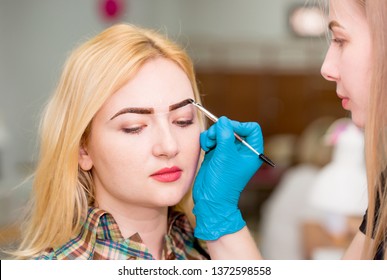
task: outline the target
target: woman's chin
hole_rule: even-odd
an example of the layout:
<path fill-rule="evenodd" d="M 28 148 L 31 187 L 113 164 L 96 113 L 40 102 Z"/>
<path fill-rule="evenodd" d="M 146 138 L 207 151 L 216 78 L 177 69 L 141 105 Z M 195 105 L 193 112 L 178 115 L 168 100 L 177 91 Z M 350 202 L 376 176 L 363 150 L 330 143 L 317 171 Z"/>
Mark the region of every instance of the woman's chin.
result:
<path fill-rule="evenodd" d="M 161 206 L 173 206 L 177 204 L 182 200 L 185 195 L 185 193 L 176 191 L 173 193 L 166 193 L 162 194 L 157 197 L 157 201 L 160 207 Z"/>

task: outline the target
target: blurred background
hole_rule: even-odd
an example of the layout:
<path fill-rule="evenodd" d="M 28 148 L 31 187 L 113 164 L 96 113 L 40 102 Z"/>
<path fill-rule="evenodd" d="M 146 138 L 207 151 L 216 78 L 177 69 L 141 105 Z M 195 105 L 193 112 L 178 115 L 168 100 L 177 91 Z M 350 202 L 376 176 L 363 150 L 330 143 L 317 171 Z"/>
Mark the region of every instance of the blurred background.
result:
<path fill-rule="evenodd" d="M 155 29 L 183 45 L 194 60 L 204 105 L 217 115 L 224 115 L 240 121 L 255 121 L 260 123 L 265 137 L 265 153 L 278 165 L 274 169 L 264 165 L 251 180 L 242 196 L 240 206 L 250 229 L 265 259 L 338 259 L 359 225 L 365 207 L 366 195 L 362 135 L 351 123 L 348 113 L 343 110 L 335 93 L 335 85 L 324 80 L 320 74 L 320 68 L 328 45 L 325 16 L 316 1 L 294 0 L 104 0 L 0 0 L 0 248 L 5 248 L 17 240 L 18 232 L 15 222 L 30 193 L 30 180 L 24 181 L 33 170 L 37 153 L 37 129 L 42 108 L 55 87 L 64 61 L 74 47 L 116 22 L 128 22 Z"/>

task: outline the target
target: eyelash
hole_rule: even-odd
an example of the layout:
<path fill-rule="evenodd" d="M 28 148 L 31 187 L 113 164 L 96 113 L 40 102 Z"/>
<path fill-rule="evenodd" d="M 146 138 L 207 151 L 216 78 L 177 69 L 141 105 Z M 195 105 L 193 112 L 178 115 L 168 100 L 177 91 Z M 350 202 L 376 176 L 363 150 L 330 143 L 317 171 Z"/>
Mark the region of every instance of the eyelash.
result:
<path fill-rule="evenodd" d="M 340 46 L 340 47 L 344 45 L 345 41 L 344 39 L 334 38 L 333 39 L 332 37 L 331 42 Z"/>
<path fill-rule="evenodd" d="M 181 128 L 187 127 L 193 124 L 193 120 L 186 120 L 182 121 L 173 121 L 175 122 L 172 122 L 180 127 L 183 127 Z"/>
<path fill-rule="evenodd" d="M 123 128 L 122 131 L 127 134 L 140 134 L 142 130 L 147 126 L 146 125 L 142 126 L 129 128 Z M 182 128 L 188 127 L 194 123 L 193 120 L 185 120 L 183 121 L 174 121 L 173 123 Z"/>
<path fill-rule="evenodd" d="M 127 134 L 140 134 L 140 133 L 143 129 L 146 126 L 141 126 L 139 127 L 127 128 L 123 128 L 122 131 Z"/>

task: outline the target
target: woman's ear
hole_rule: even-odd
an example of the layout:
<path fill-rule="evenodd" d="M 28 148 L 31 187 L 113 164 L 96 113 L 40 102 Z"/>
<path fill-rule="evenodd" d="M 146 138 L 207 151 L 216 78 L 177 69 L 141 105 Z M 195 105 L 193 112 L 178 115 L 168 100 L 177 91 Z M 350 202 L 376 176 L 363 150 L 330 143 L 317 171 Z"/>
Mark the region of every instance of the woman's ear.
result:
<path fill-rule="evenodd" d="M 83 171 L 88 171 L 92 168 L 93 164 L 93 162 L 87 151 L 86 147 L 82 146 L 81 146 L 79 150 L 79 160 L 78 158 L 79 165 Z"/>

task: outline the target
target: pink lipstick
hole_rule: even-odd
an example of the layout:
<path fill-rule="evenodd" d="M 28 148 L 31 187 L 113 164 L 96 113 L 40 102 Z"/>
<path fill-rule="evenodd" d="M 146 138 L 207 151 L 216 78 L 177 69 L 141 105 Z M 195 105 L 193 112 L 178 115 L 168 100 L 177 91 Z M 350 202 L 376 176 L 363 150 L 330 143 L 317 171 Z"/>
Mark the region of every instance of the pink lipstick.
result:
<path fill-rule="evenodd" d="M 159 170 L 151 175 L 152 178 L 160 182 L 172 182 L 176 181 L 181 177 L 182 171 L 181 169 L 175 166 L 174 166 L 170 168 L 164 168 Z"/>

